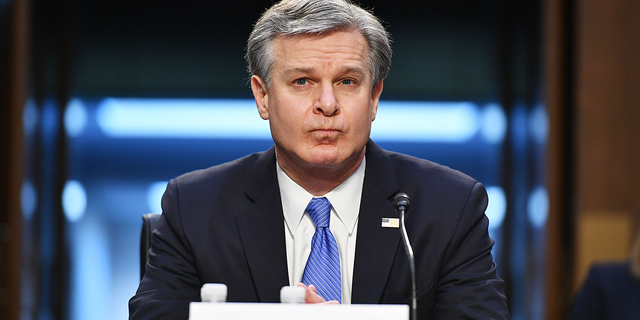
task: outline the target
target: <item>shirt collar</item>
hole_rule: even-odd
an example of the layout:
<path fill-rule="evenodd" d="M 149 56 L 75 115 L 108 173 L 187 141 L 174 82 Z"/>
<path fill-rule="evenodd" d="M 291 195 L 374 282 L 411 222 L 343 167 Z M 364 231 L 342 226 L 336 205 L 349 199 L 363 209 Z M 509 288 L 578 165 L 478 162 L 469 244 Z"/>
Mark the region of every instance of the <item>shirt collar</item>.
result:
<path fill-rule="evenodd" d="M 324 195 L 331 203 L 334 211 L 339 219 L 343 224 L 350 234 L 354 231 L 359 212 L 365 173 L 366 157 L 365 157 L 356 171 L 342 183 L 331 191 Z M 281 195 L 284 217 L 289 230 L 294 234 L 303 216 L 306 208 L 309 202 L 314 196 L 307 191 L 291 179 L 280 167 L 276 160 L 276 168 L 278 181 Z"/>

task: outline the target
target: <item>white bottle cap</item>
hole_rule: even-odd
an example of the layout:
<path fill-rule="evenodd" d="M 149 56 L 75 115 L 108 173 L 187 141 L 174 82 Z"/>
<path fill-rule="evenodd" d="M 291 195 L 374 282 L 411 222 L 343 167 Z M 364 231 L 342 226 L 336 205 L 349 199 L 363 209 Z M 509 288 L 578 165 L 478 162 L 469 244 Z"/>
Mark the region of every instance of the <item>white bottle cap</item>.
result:
<path fill-rule="evenodd" d="M 305 303 L 306 291 L 305 287 L 293 286 L 283 286 L 280 292 L 280 299 L 282 303 Z"/>
<path fill-rule="evenodd" d="M 227 285 L 220 283 L 207 283 L 202 286 L 201 291 L 201 298 L 202 302 L 226 302 L 227 298 Z"/>

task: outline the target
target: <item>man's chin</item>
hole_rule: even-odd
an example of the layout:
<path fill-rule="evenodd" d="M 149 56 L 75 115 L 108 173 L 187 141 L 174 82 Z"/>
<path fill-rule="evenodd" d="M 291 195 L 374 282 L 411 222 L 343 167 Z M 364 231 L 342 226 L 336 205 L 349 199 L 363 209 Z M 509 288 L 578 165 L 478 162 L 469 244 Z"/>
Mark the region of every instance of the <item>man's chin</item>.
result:
<path fill-rule="evenodd" d="M 311 159 L 308 161 L 309 165 L 319 167 L 324 167 L 329 168 L 337 166 L 338 166 L 345 161 L 337 157 L 333 156 L 329 157 L 325 156 L 326 157 L 315 157 Z"/>
<path fill-rule="evenodd" d="M 315 152 L 307 159 L 308 164 L 320 168 L 335 168 L 340 167 L 344 165 L 348 165 L 349 162 L 355 161 L 358 157 L 352 154 L 345 154 L 336 150 L 328 151 L 330 150 L 323 150 L 326 152 Z"/>

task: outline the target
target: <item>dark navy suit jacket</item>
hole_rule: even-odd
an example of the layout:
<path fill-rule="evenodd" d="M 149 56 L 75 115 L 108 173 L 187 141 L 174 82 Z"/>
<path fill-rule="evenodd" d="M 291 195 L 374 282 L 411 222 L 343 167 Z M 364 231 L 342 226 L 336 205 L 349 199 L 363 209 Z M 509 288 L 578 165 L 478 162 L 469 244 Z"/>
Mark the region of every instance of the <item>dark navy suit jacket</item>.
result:
<path fill-rule="evenodd" d="M 628 262 L 622 263 L 602 263 L 596 264 L 591 267 L 587 277 L 580 290 L 576 295 L 568 319 L 573 320 L 623 320 L 640 319 L 640 280 L 633 278 L 630 272 L 630 266 Z"/>
<path fill-rule="evenodd" d="M 491 253 L 493 243 L 488 234 L 488 221 L 484 213 L 488 201 L 484 186 L 464 174 L 428 161 L 386 151 L 369 141 L 366 151 L 366 168 L 358 226 L 352 288 L 352 303 L 409 303 L 411 294 L 410 272 L 399 229 L 381 227 L 382 218 L 398 218 L 392 203 L 393 196 L 399 192 L 406 192 L 411 198 L 411 207 L 406 219 L 407 229 L 415 253 L 419 319 L 507 319 L 508 315 L 502 281 L 497 276 Z M 279 302 L 280 288 L 289 284 L 285 244 L 284 220 L 276 172 L 275 152 L 273 147 L 266 152 L 250 155 L 232 162 L 186 174 L 170 181 L 162 200 L 163 214 L 153 235 L 149 262 L 137 293 L 129 302 L 131 319 L 187 319 L 189 302 L 200 300 L 199 291 L 203 283 L 225 283 L 228 287 L 228 301 L 247 302 Z"/>

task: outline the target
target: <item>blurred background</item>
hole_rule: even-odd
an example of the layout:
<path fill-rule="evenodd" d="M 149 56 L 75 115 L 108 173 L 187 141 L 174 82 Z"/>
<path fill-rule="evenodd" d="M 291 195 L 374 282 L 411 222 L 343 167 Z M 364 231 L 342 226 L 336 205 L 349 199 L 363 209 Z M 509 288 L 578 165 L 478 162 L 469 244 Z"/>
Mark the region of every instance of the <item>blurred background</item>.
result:
<path fill-rule="evenodd" d="M 252 98 L 243 56 L 245 44 L 254 22 L 273 1 L 148 1 L 0 0 L 0 319 L 126 319 L 128 302 L 139 282 L 139 245 L 142 213 L 160 212 L 160 197 L 168 181 L 182 173 L 222 163 L 272 146 L 266 122 L 259 119 Z M 385 85 L 372 137 L 381 147 L 432 160 L 469 174 L 487 186 L 490 202 L 487 212 L 499 275 L 505 280 L 512 319 L 563 319 L 574 295 L 592 262 L 627 258 L 640 206 L 640 4 L 634 0 L 461 0 L 407 1 L 361 0 L 361 4 L 381 18 L 393 37 L 394 63 Z"/>

